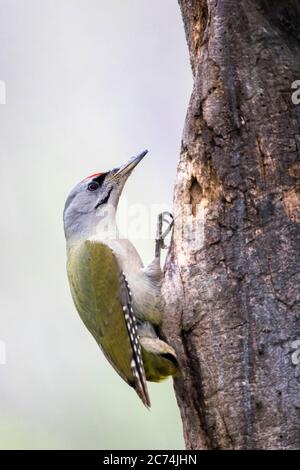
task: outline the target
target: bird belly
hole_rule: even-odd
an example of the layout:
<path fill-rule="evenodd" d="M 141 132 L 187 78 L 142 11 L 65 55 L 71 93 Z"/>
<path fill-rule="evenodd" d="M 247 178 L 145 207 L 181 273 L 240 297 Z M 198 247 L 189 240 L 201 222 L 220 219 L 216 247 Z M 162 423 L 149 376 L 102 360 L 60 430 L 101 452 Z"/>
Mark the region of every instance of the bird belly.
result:
<path fill-rule="evenodd" d="M 138 273 L 128 273 L 128 281 L 132 292 L 135 315 L 140 319 L 151 323 L 155 325 L 160 325 L 162 321 L 162 310 L 161 291 L 160 284 L 150 280 L 141 269 Z"/>

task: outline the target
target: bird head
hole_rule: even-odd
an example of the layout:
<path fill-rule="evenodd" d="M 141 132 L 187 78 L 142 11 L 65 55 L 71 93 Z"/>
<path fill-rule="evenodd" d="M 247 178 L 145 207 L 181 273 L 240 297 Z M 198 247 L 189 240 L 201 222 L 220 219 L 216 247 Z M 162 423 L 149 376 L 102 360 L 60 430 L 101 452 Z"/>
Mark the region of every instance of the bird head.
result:
<path fill-rule="evenodd" d="M 133 157 L 126 163 L 120 167 L 107 172 L 93 174 L 86 178 L 76 185 L 70 193 L 66 201 L 64 209 L 64 228 L 67 241 L 79 239 L 93 234 L 99 223 L 114 219 L 120 196 L 127 180 L 135 166 L 141 161 L 148 151 L 146 150 L 138 155 Z"/>

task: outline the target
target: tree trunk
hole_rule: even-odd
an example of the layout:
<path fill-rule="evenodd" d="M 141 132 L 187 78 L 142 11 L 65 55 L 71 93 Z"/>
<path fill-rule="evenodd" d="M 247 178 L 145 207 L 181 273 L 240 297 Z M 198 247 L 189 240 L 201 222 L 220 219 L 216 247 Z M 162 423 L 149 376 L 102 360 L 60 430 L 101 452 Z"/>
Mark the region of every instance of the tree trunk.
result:
<path fill-rule="evenodd" d="M 186 119 L 174 198 L 175 224 L 163 289 L 166 306 L 164 333 L 177 352 L 183 375 L 175 381 L 175 390 L 182 417 L 186 447 L 192 449 L 300 449 L 300 365 L 295 351 L 300 339 L 300 107 L 292 103 L 292 83 L 300 78 L 300 1 L 288 0 L 179 0 L 188 43 L 194 80 L 194 85 Z"/>

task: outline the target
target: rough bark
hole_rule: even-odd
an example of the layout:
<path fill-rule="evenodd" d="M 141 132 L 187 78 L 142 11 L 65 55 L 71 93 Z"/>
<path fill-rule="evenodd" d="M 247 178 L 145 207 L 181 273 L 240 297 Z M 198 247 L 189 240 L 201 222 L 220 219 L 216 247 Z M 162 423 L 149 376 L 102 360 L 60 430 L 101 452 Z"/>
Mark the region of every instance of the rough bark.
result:
<path fill-rule="evenodd" d="M 186 447 L 192 449 L 300 449 L 300 366 L 292 362 L 293 341 L 300 339 L 300 107 L 293 104 L 291 98 L 291 84 L 300 77 L 300 1 L 282 0 L 179 0 L 190 54 L 194 85 L 186 119 L 174 198 L 175 223 L 172 242 L 166 265 L 166 275 L 163 289 L 166 305 L 164 333 L 177 351 L 183 375 L 175 381 L 175 390 L 182 417 Z M 187 207 L 192 207 L 190 216 L 181 218 Z"/>

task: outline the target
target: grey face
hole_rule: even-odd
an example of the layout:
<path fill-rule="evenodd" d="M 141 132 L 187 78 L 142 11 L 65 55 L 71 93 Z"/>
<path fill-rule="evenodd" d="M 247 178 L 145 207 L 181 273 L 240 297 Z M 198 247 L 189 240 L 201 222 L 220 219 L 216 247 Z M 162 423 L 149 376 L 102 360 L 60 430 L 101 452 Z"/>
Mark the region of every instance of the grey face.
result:
<path fill-rule="evenodd" d="M 148 152 L 144 151 L 136 157 L 131 158 L 125 165 L 106 173 L 100 173 L 87 178 L 76 185 L 67 198 L 64 209 L 64 228 L 67 241 L 86 237 L 92 233 L 100 219 L 109 215 L 116 210 L 121 193 L 125 183 L 134 168 Z M 109 205 L 110 209 L 106 210 Z"/>

